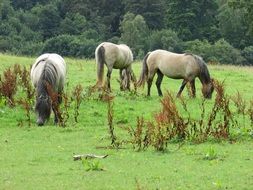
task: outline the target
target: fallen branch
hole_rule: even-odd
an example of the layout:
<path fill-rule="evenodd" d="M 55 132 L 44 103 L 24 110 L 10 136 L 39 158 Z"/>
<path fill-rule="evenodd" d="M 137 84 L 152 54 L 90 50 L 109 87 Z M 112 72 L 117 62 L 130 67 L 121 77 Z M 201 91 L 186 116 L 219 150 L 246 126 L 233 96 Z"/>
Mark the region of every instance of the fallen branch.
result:
<path fill-rule="evenodd" d="M 97 158 L 102 159 L 107 157 L 109 155 L 103 155 L 99 156 L 101 155 L 87 154 L 83 154 L 81 155 L 74 155 L 73 157 L 74 161 L 80 160 L 83 159 L 92 159 Z"/>

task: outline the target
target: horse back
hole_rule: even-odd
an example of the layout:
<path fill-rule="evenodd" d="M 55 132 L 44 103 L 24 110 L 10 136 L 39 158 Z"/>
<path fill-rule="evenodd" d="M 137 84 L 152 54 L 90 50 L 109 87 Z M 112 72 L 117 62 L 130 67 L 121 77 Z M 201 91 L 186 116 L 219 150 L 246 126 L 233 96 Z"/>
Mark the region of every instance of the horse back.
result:
<path fill-rule="evenodd" d="M 116 69 L 125 68 L 129 66 L 133 61 L 133 55 L 131 50 L 127 45 L 123 44 L 121 44 L 119 45 L 108 42 L 104 42 L 97 47 L 97 49 L 102 46 L 104 47 L 105 51 L 105 60 L 107 67 L 116 68 Z M 96 51 L 97 53 L 97 50 Z"/>
<path fill-rule="evenodd" d="M 193 56 L 189 55 L 173 53 L 168 51 L 162 50 L 157 50 L 152 52 L 151 53 L 147 60 L 148 67 L 151 67 L 148 69 L 158 69 L 165 75 L 170 78 L 177 79 L 185 79 L 189 78 L 194 77 L 199 73 L 199 67 L 195 60 Z"/>
<path fill-rule="evenodd" d="M 32 67 L 31 72 L 31 79 L 34 86 L 36 87 L 39 81 L 43 79 L 42 78 L 43 74 L 46 75 L 44 80 L 48 79 L 52 79 L 50 80 L 50 84 L 52 80 L 54 84 L 55 89 L 56 88 L 62 89 L 64 85 L 66 73 L 66 64 L 63 58 L 57 54 L 44 54 L 40 56 L 36 59 L 36 60 Z"/>

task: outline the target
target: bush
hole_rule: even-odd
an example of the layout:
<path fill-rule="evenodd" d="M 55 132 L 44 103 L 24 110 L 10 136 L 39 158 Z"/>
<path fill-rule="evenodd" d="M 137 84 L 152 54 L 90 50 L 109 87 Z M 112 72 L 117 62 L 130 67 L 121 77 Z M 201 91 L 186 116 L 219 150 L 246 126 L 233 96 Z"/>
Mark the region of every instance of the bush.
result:
<path fill-rule="evenodd" d="M 246 46 L 242 52 L 242 55 L 245 59 L 245 63 L 249 65 L 253 65 L 253 46 L 248 46 L 247 48 Z"/>
<path fill-rule="evenodd" d="M 46 41 L 44 45 L 43 52 L 52 52 L 57 53 L 63 56 L 71 56 L 70 53 L 71 49 L 70 45 L 75 39 L 75 37 L 70 35 L 59 35 L 61 36 L 54 37 L 47 40 Z"/>
<path fill-rule="evenodd" d="M 218 62 L 222 64 L 233 64 L 237 65 L 245 63 L 245 59 L 242 57 L 241 52 L 237 49 L 235 48 L 226 41 L 224 39 L 220 39 L 212 45 L 207 40 L 201 41 L 199 40 L 189 41 L 185 43 L 185 48 L 187 52 L 191 52 L 198 55 L 202 56 L 206 62 L 207 61 Z"/>
<path fill-rule="evenodd" d="M 63 56 L 73 56 L 90 58 L 94 57 L 94 52 L 97 45 L 97 43 L 95 40 L 91 39 L 82 38 L 81 36 L 63 35 L 59 35 L 61 36 L 54 37 L 46 41 L 43 50 L 43 52 L 54 52 L 59 54 Z"/>
<path fill-rule="evenodd" d="M 98 42 L 97 42 L 93 39 L 80 38 L 76 38 L 73 42 L 70 43 L 71 48 L 70 55 L 73 56 L 89 58 L 94 58 L 94 55 L 96 47 L 98 44 Z"/>
<path fill-rule="evenodd" d="M 212 45 L 206 40 L 201 41 L 199 40 L 193 40 L 195 41 L 191 41 L 185 42 L 184 47 L 185 45 L 186 52 L 191 52 L 198 55 L 202 56 L 206 61 L 210 61 L 216 58 L 212 58 Z M 217 61 L 216 59 L 215 61 Z"/>
<path fill-rule="evenodd" d="M 217 58 L 220 63 L 228 64 L 232 64 L 237 65 L 244 64 L 245 60 L 244 59 L 241 55 L 241 52 L 237 49 L 235 48 L 223 39 L 222 39 L 218 41 L 213 45 L 212 51 L 213 49 L 213 55 Z"/>
<path fill-rule="evenodd" d="M 11 49 L 11 46 L 7 37 L 4 37 L 0 36 L 0 52 L 6 52 Z"/>
<path fill-rule="evenodd" d="M 160 31 L 152 31 L 149 38 L 149 49 L 152 50 L 159 49 L 163 49 L 174 52 L 178 52 L 182 51 L 182 43 L 180 39 L 178 38 L 177 33 L 171 30 L 168 30 L 164 29 Z"/>

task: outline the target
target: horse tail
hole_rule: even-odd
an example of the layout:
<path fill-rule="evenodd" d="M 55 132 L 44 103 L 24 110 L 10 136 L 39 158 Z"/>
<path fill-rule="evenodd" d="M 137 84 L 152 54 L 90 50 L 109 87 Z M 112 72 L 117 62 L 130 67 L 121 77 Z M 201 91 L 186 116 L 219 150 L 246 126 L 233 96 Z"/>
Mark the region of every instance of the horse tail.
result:
<path fill-rule="evenodd" d="M 207 84 L 208 83 L 212 80 L 211 79 L 209 71 L 205 62 L 202 57 L 195 55 L 193 55 L 193 56 L 198 64 L 200 68 L 200 77 L 202 78 L 203 82 Z"/>
<path fill-rule="evenodd" d="M 105 55 L 105 48 L 102 46 L 101 46 L 96 50 L 96 54 L 95 57 L 96 55 L 97 69 L 97 84 L 102 85 L 104 72 Z"/>
<path fill-rule="evenodd" d="M 147 79 L 148 74 L 147 59 L 149 56 L 151 52 L 148 52 L 145 56 L 143 60 L 143 61 L 142 65 L 143 64 L 141 73 L 138 81 L 137 82 L 137 87 L 144 86 L 145 84 L 146 79 Z"/>

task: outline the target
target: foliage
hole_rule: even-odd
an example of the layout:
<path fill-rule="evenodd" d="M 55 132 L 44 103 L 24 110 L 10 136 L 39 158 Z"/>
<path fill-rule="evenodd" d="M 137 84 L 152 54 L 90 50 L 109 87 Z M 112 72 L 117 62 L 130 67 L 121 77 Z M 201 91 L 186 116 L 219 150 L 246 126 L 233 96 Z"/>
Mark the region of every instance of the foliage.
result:
<path fill-rule="evenodd" d="M 122 33 L 121 38 L 120 38 L 122 42 L 128 45 L 132 50 L 135 56 L 137 56 L 139 51 L 145 49 L 146 34 L 148 33 L 148 29 L 146 23 L 144 19 L 141 15 L 135 15 L 132 13 L 127 13 L 128 14 L 124 15 L 124 18 L 121 24 L 121 31 Z"/>
<path fill-rule="evenodd" d="M 217 16 L 217 18 L 219 22 L 219 29 L 222 37 L 232 45 L 237 48 L 242 48 L 250 44 L 252 40 L 252 38 L 248 33 L 246 25 L 245 17 L 244 16 L 245 10 L 243 9 L 234 9 L 230 7 L 227 3 L 225 4 L 219 8 L 219 12 Z"/>
<path fill-rule="evenodd" d="M 44 52 L 55 52 L 65 56 L 87 58 L 94 58 L 94 51 L 97 45 L 103 41 L 108 41 L 116 43 L 126 43 L 133 51 L 135 58 L 142 59 L 147 52 L 159 48 L 177 52 L 183 52 L 190 49 L 182 44 L 198 40 L 210 43 L 213 45 L 209 52 L 203 48 L 197 52 L 203 55 L 209 60 L 214 60 L 228 64 L 251 64 L 248 47 L 252 47 L 252 4 L 245 0 L 232 0 L 220 1 L 207 0 L 179 1 L 173 0 L 169 1 L 163 0 L 103 0 L 99 1 L 87 0 L 75 0 L 71 1 L 65 0 L 19 0 L 2 0 L 0 3 L 0 52 L 4 52 L 21 55 L 38 55 Z M 227 54 L 227 50 L 232 50 L 233 58 L 223 57 L 220 52 L 222 47 L 226 49 L 222 54 Z M 229 45 L 220 41 L 219 39 L 224 39 Z M 244 58 L 239 54 L 245 54 Z M 216 52 L 213 48 L 217 48 Z"/>
<path fill-rule="evenodd" d="M 184 0 L 182 1 L 172 0 L 167 4 L 169 4 L 168 11 L 167 9 L 168 14 L 167 21 L 168 26 L 177 32 L 178 32 L 180 38 L 184 40 L 192 40 L 197 38 L 200 39 L 208 39 L 212 41 L 216 40 L 218 34 L 218 30 L 216 25 L 217 23 L 215 16 L 217 13 L 217 9 L 218 7 L 216 1 L 210 0 L 199 1 L 199 0 L 188 1 Z"/>
<path fill-rule="evenodd" d="M 253 65 L 253 46 L 247 46 L 249 47 L 245 47 L 242 52 L 242 56 L 245 58 L 246 62 L 246 64 L 251 65 Z"/>
<path fill-rule="evenodd" d="M 82 164 L 84 168 L 87 172 L 90 171 L 102 171 L 104 170 L 99 161 L 94 161 L 96 160 L 92 161 L 94 160 L 83 159 L 82 162 Z"/>
<path fill-rule="evenodd" d="M 246 19 L 248 32 L 252 35 L 253 33 L 253 5 L 252 1 L 248 0 L 231 0 L 230 2 L 229 0 L 229 5 L 235 9 L 245 10 L 244 11 L 244 15 Z"/>
<path fill-rule="evenodd" d="M 156 31 L 152 31 L 148 39 L 149 44 L 149 48 L 150 50 L 163 49 L 174 52 L 181 52 L 182 50 L 182 42 L 177 35 L 177 33 L 171 30 L 170 30 L 162 29 L 164 30 Z"/>
<path fill-rule="evenodd" d="M 65 35 L 60 35 L 53 38 L 51 38 L 46 41 L 42 51 L 42 53 L 45 52 L 54 52 L 59 54 L 63 56 L 72 56 L 85 57 L 89 58 L 93 56 L 94 56 L 94 50 L 96 46 L 96 42 L 92 39 L 81 38 L 81 36 L 66 35 L 64 34 Z"/>
<path fill-rule="evenodd" d="M 191 52 L 195 54 L 200 55 L 208 62 L 210 61 L 213 62 L 218 62 L 222 64 L 234 64 L 236 65 L 245 63 L 245 59 L 242 56 L 240 51 L 232 46 L 226 41 L 223 39 L 219 40 L 213 44 L 212 44 L 205 40 L 204 41 L 196 40 L 193 41 L 189 41 L 185 43 L 185 47 L 187 52 Z"/>
<path fill-rule="evenodd" d="M 210 147 L 206 153 L 203 159 L 206 160 L 213 160 L 218 158 L 217 151 L 212 147 Z"/>

